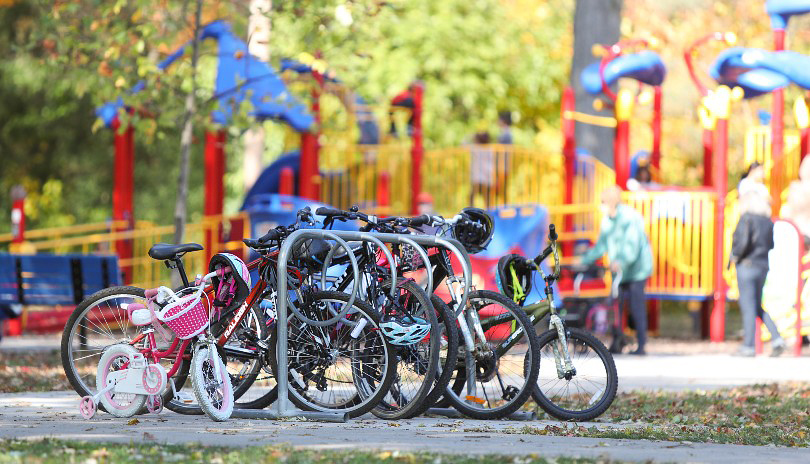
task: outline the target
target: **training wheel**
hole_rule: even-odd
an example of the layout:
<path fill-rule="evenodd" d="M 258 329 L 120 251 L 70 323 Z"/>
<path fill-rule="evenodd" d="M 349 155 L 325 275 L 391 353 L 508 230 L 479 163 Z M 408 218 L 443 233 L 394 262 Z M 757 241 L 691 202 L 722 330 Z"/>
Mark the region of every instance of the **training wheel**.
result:
<path fill-rule="evenodd" d="M 146 405 L 147 409 L 150 413 L 159 414 L 163 411 L 163 401 L 161 395 L 151 395 L 147 398 Z"/>
<path fill-rule="evenodd" d="M 97 409 L 97 405 L 91 396 L 86 396 L 81 399 L 79 406 L 79 409 L 81 414 L 84 419 L 91 419 L 95 414 Z"/>

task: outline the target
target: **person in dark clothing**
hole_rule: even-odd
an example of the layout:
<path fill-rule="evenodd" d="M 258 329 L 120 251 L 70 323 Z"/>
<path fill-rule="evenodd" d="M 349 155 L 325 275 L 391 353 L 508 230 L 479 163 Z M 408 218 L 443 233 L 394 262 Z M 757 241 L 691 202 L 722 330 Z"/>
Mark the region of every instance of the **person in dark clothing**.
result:
<path fill-rule="evenodd" d="M 774 247 L 773 234 L 773 223 L 770 218 L 770 208 L 755 191 L 742 194 L 739 200 L 740 204 L 741 216 L 733 234 L 731 259 L 736 264 L 739 293 L 739 305 L 742 317 L 744 337 L 743 344 L 737 351 L 737 355 L 750 357 L 755 356 L 755 340 L 756 318 L 759 317 L 772 335 L 772 356 L 779 356 L 784 352 L 786 345 L 771 317 L 765 312 L 762 306 L 763 289 L 769 268 L 768 253 Z"/>

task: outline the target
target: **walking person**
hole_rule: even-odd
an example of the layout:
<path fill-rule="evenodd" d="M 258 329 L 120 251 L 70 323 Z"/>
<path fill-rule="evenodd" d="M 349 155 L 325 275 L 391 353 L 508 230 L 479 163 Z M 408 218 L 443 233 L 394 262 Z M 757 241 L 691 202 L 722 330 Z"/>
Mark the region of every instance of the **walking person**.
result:
<path fill-rule="evenodd" d="M 770 197 L 762 180 L 765 176 L 761 166 L 756 163 L 749 168 L 738 188 L 740 212 L 741 216 L 733 234 L 731 259 L 736 265 L 739 294 L 739 303 L 743 324 L 743 343 L 736 353 L 738 356 L 755 357 L 755 344 L 756 320 L 758 316 L 772 335 L 772 356 L 780 356 L 787 346 L 771 317 L 762 309 L 762 296 L 769 265 L 768 253 L 774 247 L 773 234 L 773 224 L 771 217 Z"/>
<path fill-rule="evenodd" d="M 595 245 L 581 256 L 582 264 L 589 265 L 606 254 L 610 262 L 610 269 L 616 274 L 621 273 L 621 280 L 619 288 L 619 305 L 620 311 L 618 323 L 622 320 L 621 316 L 624 306 L 628 305 L 637 335 L 638 347 L 629 354 L 644 355 L 647 338 L 647 314 L 645 288 L 646 283 L 652 272 L 652 256 L 650 243 L 645 231 L 642 216 L 630 206 L 621 203 L 621 189 L 613 185 L 601 193 L 601 207 L 604 215 L 598 239 Z M 623 348 L 623 338 L 621 333 L 617 332 L 611 345 L 611 352 L 620 353 Z"/>
<path fill-rule="evenodd" d="M 484 130 L 475 134 L 473 140 L 473 144 L 470 148 L 471 187 L 470 204 L 474 206 L 480 206 L 485 208 L 490 206 L 490 200 L 494 189 L 495 177 L 495 155 L 491 147 L 487 145 L 491 143 L 490 134 Z"/>

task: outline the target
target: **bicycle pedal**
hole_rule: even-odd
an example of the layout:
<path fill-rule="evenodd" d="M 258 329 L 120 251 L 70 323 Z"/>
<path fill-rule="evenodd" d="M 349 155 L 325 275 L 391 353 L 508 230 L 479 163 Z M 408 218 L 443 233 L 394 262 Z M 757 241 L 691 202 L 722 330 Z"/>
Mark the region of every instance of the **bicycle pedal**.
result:
<path fill-rule="evenodd" d="M 175 394 L 174 400 L 180 402 L 184 404 L 191 404 L 195 401 L 194 400 L 193 396 L 185 392 L 177 392 L 176 396 Z"/>
<path fill-rule="evenodd" d="M 475 396 L 469 395 L 464 398 L 468 401 L 470 401 L 479 404 L 485 404 L 486 401 L 483 399 Z"/>

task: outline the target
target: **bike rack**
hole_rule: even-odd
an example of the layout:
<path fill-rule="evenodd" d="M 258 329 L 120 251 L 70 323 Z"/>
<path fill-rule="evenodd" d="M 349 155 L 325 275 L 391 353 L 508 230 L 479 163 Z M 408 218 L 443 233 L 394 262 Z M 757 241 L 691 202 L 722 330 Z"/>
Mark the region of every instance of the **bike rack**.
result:
<path fill-rule="evenodd" d="M 350 231 L 343 231 L 312 229 L 299 229 L 288 236 L 282 243 L 279 253 L 277 268 L 278 281 L 276 317 L 276 321 L 286 321 L 288 317 L 288 294 L 287 279 L 281 277 L 287 275 L 287 263 L 294 245 L 304 239 L 321 239 L 338 242 L 330 251 L 330 255 L 340 245 L 346 250 L 358 283 L 360 278 L 356 260 L 347 242 L 361 241 L 373 243 L 380 246 L 390 263 L 394 263 L 394 259 L 384 243 L 406 244 L 415 248 L 427 265 L 430 259 L 423 247 L 440 247 L 448 249 L 459 258 L 465 278 L 460 305 L 463 309 L 467 302 L 472 281 L 472 269 L 468 255 L 461 244 L 455 240 L 426 235 L 405 235 Z M 347 422 L 349 413 L 331 412 L 301 411 L 290 406 L 288 395 L 289 389 L 288 372 L 286 368 L 278 368 L 276 381 L 278 390 L 278 398 L 274 407 L 268 410 L 234 409 L 232 417 L 247 419 L 277 419 L 299 417 L 311 420 L 329 422 Z M 278 366 L 288 365 L 287 338 L 287 323 L 277 323 L 277 340 Z M 354 285 L 352 291 L 352 298 L 334 319 L 339 321 L 352 306 L 358 285 Z M 396 266 L 391 265 L 392 282 L 396 282 Z M 432 295 L 432 273 L 428 272 L 430 287 Z"/>
<path fill-rule="evenodd" d="M 405 237 L 395 234 L 384 234 L 350 231 L 335 231 L 311 229 L 303 229 L 293 232 L 282 244 L 278 259 L 277 276 L 287 276 L 287 263 L 292 248 L 298 241 L 309 238 L 332 240 L 337 242 L 354 241 L 364 241 L 379 244 L 384 243 L 404 243 L 413 246 L 413 242 L 421 245 L 446 247 L 459 256 L 465 272 L 466 281 L 462 303 L 466 304 L 469 289 L 472 281 L 469 257 L 451 242 L 434 236 L 415 236 Z M 287 312 L 288 296 L 287 279 L 279 277 L 277 295 L 277 341 L 278 365 L 277 374 L 278 398 L 276 402 L 276 411 L 251 411 L 247 410 L 233 411 L 238 418 L 267 418 L 302 417 L 315 420 L 345 422 L 347 418 L 347 413 L 318 412 L 300 411 L 290 407 L 288 395 L 289 390 L 287 364 Z M 347 254 L 354 265 L 355 281 L 359 282 L 360 277 L 353 254 L 346 245 Z M 390 251 L 386 256 L 390 256 Z M 353 286 L 355 291 L 357 286 Z"/>

